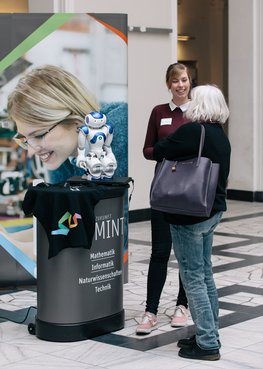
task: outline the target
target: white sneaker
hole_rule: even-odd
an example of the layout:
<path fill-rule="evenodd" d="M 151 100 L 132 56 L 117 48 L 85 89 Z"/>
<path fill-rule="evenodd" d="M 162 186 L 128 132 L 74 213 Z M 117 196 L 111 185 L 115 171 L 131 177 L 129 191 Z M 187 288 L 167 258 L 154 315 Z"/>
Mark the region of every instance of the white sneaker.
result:
<path fill-rule="evenodd" d="M 142 322 L 137 326 L 136 330 L 136 334 L 147 334 L 151 333 L 154 329 L 157 329 L 156 324 L 157 326 L 157 316 L 149 312 L 146 312 L 143 317 L 142 320 Z"/>
<path fill-rule="evenodd" d="M 188 309 L 185 308 L 185 306 L 181 305 L 177 306 L 176 306 L 174 314 L 171 321 L 171 326 L 174 327 L 182 327 L 187 325 L 188 323 Z"/>

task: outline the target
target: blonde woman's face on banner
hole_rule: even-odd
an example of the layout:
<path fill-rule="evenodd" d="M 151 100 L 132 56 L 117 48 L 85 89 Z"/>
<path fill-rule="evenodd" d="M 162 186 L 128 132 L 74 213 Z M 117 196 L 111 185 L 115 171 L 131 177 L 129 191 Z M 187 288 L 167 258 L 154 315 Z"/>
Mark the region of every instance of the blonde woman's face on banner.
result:
<path fill-rule="evenodd" d="M 37 155 L 43 163 L 47 170 L 56 170 L 67 158 L 76 155 L 78 138 L 76 123 L 72 122 L 66 123 L 61 123 L 54 125 L 49 128 L 41 128 L 35 129 L 24 123 L 20 122 L 16 122 L 17 129 L 20 137 L 23 137 L 27 144 L 28 158 L 32 157 L 33 155 Z"/>

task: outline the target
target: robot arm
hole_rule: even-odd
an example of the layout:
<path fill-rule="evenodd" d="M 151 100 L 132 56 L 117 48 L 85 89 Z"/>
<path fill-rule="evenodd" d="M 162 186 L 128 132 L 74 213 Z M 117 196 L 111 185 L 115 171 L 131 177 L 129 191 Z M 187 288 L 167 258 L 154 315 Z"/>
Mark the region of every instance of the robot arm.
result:
<path fill-rule="evenodd" d="M 111 145 L 113 138 L 113 127 L 111 125 L 107 124 L 106 125 L 106 126 L 108 130 L 108 132 L 107 137 L 105 141 L 105 146 L 109 147 Z"/>
<path fill-rule="evenodd" d="M 84 125 L 79 128 L 78 139 L 78 154 L 76 160 L 76 165 L 81 168 L 86 169 L 86 160 L 85 153 L 88 141 L 86 136 L 88 135 L 89 131 L 88 127 L 85 125 Z"/>
<path fill-rule="evenodd" d="M 103 148 L 106 153 L 106 155 L 110 154 L 114 154 L 112 152 L 111 145 L 113 138 L 113 127 L 111 125 L 107 124 L 106 125 L 106 126 L 108 130 L 108 134 L 104 144 L 104 147 Z"/>
<path fill-rule="evenodd" d="M 103 164 L 103 173 L 105 178 L 111 178 L 114 174 L 114 173 L 117 168 L 117 162 L 114 154 L 112 150 L 111 145 L 113 137 L 113 129 L 111 125 L 107 124 L 108 133 L 103 147 L 105 154 L 101 160 Z"/>
<path fill-rule="evenodd" d="M 81 150 L 86 148 L 87 135 L 89 134 L 89 128 L 86 126 L 84 125 L 79 128 L 78 141 L 78 149 L 80 149 Z"/>

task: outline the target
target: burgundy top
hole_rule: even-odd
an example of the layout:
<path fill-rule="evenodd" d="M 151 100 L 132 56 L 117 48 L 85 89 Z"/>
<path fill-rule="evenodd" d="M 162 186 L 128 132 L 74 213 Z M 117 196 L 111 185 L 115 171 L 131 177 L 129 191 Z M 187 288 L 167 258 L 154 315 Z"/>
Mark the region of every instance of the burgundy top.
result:
<path fill-rule="evenodd" d="M 153 149 L 155 144 L 161 139 L 166 138 L 170 134 L 174 132 L 175 130 L 188 121 L 184 116 L 183 111 L 186 111 L 188 103 L 181 106 L 182 110 L 176 106 L 173 102 L 168 103 L 155 106 L 152 111 L 149 119 L 148 126 L 143 149 L 143 154 L 145 158 L 149 160 L 153 160 Z"/>

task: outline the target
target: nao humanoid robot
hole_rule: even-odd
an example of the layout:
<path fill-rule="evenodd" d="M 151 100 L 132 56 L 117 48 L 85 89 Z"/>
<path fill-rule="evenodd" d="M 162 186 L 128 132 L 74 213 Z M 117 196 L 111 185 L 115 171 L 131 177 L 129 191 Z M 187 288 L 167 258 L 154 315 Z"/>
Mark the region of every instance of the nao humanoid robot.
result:
<path fill-rule="evenodd" d="M 85 116 L 85 124 L 79 128 L 78 141 L 78 154 L 76 160 L 76 165 L 81 168 L 85 169 L 87 174 L 82 177 L 90 180 L 108 179 L 112 178 L 117 167 L 117 162 L 115 156 L 112 151 L 111 146 L 113 135 L 113 130 L 112 126 L 106 123 L 106 116 L 99 112 L 92 112 Z"/>

